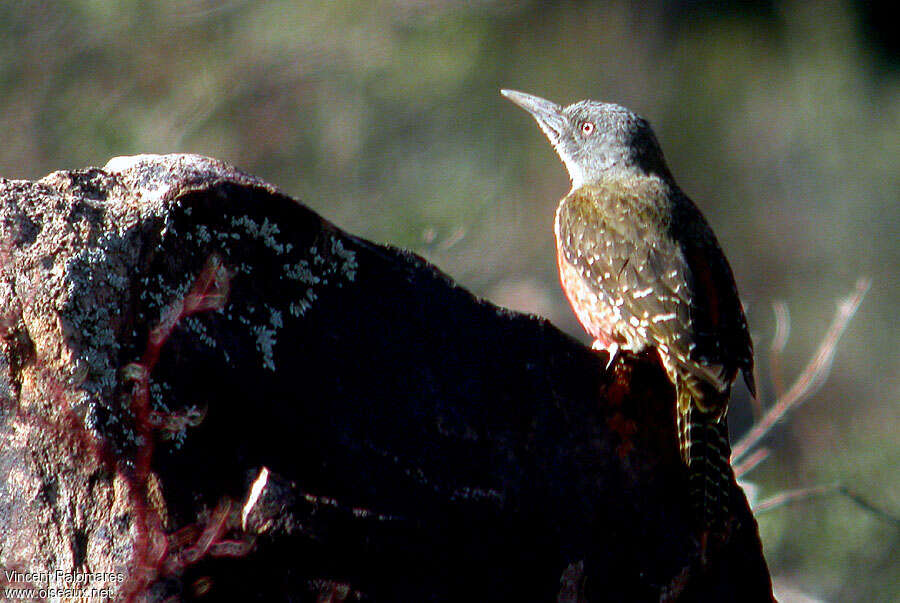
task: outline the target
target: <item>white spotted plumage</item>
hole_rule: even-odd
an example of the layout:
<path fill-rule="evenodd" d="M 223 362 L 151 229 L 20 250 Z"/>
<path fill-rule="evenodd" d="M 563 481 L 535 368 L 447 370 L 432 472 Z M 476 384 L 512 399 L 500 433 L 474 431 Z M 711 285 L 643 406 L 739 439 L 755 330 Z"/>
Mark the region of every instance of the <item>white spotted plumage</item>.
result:
<path fill-rule="evenodd" d="M 705 525 L 712 523 L 711 516 L 728 506 L 720 498 L 727 495 L 730 471 L 726 416 L 730 388 L 741 371 L 753 394 L 753 359 L 751 342 L 731 270 L 709 226 L 691 200 L 676 185 L 648 122 L 622 106 L 587 100 L 563 107 L 534 95 L 504 89 L 503 94 L 532 114 L 566 166 L 573 188 L 557 208 L 555 224 L 559 270 L 563 288 L 581 324 L 595 340 L 594 347 L 638 352 L 650 346 L 657 350 L 676 391 L 679 443 L 684 462 L 690 466 L 691 495 Z"/>

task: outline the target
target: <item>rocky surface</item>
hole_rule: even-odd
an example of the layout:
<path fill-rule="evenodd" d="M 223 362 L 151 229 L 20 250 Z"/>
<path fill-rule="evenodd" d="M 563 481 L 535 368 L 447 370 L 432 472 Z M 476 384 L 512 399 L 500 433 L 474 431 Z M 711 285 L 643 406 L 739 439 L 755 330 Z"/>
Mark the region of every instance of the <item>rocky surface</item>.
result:
<path fill-rule="evenodd" d="M 118 157 L 102 168 L 54 173 L 37 182 L 0 180 L 0 561 L 2 587 L 78 587 L 75 576 L 115 596 L 143 600 L 189 599 L 427 601 L 768 600 L 772 591 L 755 524 L 741 491 L 734 484 L 732 529 L 726 540 L 713 540 L 705 567 L 688 520 L 686 480 L 676 447 L 671 387 L 654 356 L 626 357 L 607 373 L 605 355 L 593 353 L 539 318 L 513 313 L 470 295 L 416 255 L 349 236 L 270 185 L 213 159 L 185 155 Z"/>

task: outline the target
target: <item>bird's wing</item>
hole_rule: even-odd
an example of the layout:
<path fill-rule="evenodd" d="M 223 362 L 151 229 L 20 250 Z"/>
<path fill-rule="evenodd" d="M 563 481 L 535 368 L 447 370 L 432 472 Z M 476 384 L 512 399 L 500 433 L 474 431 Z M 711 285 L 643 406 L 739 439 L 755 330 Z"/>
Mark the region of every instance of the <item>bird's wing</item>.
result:
<path fill-rule="evenodd" d="M 755 385 L 753 377 L 753 345 L 747 326 L 745 316 L 732 271 L 713 232 L 691 200 L 682 195 L 682 202 L 678 204 L 679 210 L 675 215 L 673 227 L 687 235 L 679 237 L 679 246 L 683 256 L 690 267 L 689 285 L 692 292 L 691 311 L 697 346 L 692 357 L 702 362 L 724 362 L 734 374 L 740 368 L 751 392 L 755 396 Z"/>

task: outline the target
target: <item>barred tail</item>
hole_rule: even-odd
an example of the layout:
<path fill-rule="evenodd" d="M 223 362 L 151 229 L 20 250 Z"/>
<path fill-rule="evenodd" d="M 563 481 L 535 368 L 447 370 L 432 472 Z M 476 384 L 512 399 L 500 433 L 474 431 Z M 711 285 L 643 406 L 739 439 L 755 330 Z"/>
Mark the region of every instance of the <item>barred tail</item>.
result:
<path fill-rule="evenodd" d="M 680 387 L 678 394 L 678 425 L 679 441 L 682 457 L 689 469 L 689 497 L 697 520 L 701 527 L 708 528 L 723 522 L 727 516 L 732 472 L 730 461 L 731 451 L 728 436 L 727 420 L 724 414 L 701 410 L 693 397 L 697 392 L 692 393 L 688 387 Z"/>

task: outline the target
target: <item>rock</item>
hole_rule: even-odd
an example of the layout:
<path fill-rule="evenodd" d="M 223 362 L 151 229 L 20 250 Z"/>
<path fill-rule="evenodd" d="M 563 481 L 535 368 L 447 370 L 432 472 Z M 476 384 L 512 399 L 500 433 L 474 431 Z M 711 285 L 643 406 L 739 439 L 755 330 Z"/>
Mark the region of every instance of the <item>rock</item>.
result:
<path fill-rule="evenodd" d="M 370 243 L 343 232 L 273 186 L 212 159 L 187 155 L 113 158 L 104 168 L 54 173 L 37 182 L 0 180 L 0 559 L 5 587 L 108 589 L 116 598 L 395 601 L 771 600 L 771 587 L 754 520 L 735 483 L 731 533 L 711 545 L 709 563 L 702 567 L 689 520 L 685 472 L 677 456 L 671 386 L 653 354 L 626 356 L 605 372 L 606 356 L 591 351 L 539 318 L 505 310 L 473 296 L 409 251 Z"/>

